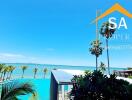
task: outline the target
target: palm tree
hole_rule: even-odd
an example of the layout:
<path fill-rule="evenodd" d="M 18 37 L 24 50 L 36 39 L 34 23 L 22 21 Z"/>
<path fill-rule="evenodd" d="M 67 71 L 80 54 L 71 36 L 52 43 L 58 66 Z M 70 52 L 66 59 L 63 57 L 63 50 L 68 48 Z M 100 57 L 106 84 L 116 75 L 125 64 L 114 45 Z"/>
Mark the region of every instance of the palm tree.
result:
<path fill-rule="evenodd" d="M 46 69 L 45 67 L 43 71 L 44 73 L 44 79 L 48 71 L 47 67 Z"/>
<path fill-rule="evenodd" d="M 22 78 L 24 78 L 24 76 L 25 70 L 29 67 L 27 66 L 23 66 L 21 67 L 22 69 Z"/>
<path fill-rule="evenodd" d="M 3 78 L 1 79 L 5 80 L 6 73 L 8 72 L 8 67 L 6 65 L 3 70 Z"/>
<path fill-rule="evenodd" d="M 34 68 L 33 70 L 34 74 L 34 78 L 36 78 L 36 73 L 37 75 L 38 68 Z"/>
<path fill-rule="evenodd" d="M 11 80 L 11 76 L 16 67 L 12 66 L 9 66 L 10 70 L 9 80 L 10 78 Z"/>
<path fill-rule="evenodd" d="M 31 93 L 34 94 L 35 92 L 35 90 L 34 90 L 32 85 L 29 83 L 24 83 L 14 82 L 11 82 L 3 84 L 2 89 L 1 95 L 1 99 L 0 100 L 18 100 L 18 98 L 17 97 L 21 95 L 26 95 Z"/>
<path fill-rule="evenodd" d="M 102 61 L 99 67 L 101 72 L 104 74 L 104 73 L 106 70 L 106 66 Z"/>
<path fill-rule="evenodd" d="M 113 34 L 114 34 L 116 29 L 114 29 L 114 25 L 109 23 L 110 22 L 107 22 L 103 24 L 100 30 L 100 34 L 104 37 L 106 38 L 106 44 L 107 54 L 108 68 L 108 72 L 110 76 L 110 69 L 109 56 L 109 50 L 108 46 L 109 48 L 108 42 L 109 38 L 111 38 Z M 113 28 L 110 28 L 111 27 Z"/>
<path fill-rule="evenodd" d="M 101 46 L 102 43 L 98 40 L 97 40 L 95 41 L 94 41 L 91 43 L 92 47 L 90 49 L 91 54 L 96 56 L 96 70 L 98 70 L 98 57 L 102 54 L 103 48 Z"/>
<path fill-rule="evenodd" d="M 0 72 L 1 74 L 0 79 L 2 79 L 3 74 L 3 70 L 5 66 L 5 64 L 0 64 Z"/>
<path fill-rule="evenodd" d="M 7 66 L 7 69 L 6 74 L 7 72 L 6 80 L 9 79 L 9 75 L 11 70 L 10 66 Z"/>

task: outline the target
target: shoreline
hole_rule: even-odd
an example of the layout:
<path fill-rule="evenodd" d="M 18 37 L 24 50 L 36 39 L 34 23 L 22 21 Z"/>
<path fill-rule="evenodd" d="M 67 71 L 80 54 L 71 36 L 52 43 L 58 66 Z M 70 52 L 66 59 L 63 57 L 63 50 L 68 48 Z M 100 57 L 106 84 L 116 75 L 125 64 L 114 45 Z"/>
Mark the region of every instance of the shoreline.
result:
<path fill-rule="evenodd" d="M 63 64 L 65 65 L 61 64 L 63 65 L 59 64 L 45 64 L 41 63 L 43 64 L 39 63 L 8 63 L 2 62 L 4 63 L 0 63 L 1 64 L 13 65 L 11 64 L 16 65 L 14 64 L 23 65 L 30 65 L 41 66 L 39 65 L 44 66 L 59 66 L 72 67 L 84 67 L 95 68 L 95 66 L 89 65 L 67 65 Z M 118 67 L 110 67 L 114 69 L 115 68 L 124 68 L 125 69 L 129 67 L 120 67 L 116 66 Z M 106 68 L 107 68 L 107 67 L 106 66 Z"/>

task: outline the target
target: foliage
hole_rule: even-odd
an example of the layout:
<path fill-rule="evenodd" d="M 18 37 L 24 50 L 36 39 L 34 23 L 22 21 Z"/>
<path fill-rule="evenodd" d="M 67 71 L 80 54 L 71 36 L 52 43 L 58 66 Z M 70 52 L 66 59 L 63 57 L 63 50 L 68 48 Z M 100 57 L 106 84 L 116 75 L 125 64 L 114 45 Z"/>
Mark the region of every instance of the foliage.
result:
<path fill-rule="evenodd" d="M 8 71 L 9 73 L 9 67 L 5 66 L 3 69 L 3 78 L 1 79 L 5 80 L 5 76 Z"/>
<path fill-rule="evenodd" d="M 27 100 L 39 100 L 38 95 L 39 94 L 36 93 L 32 94 L 32 96 Z"/>
<path fill-rule="evenodd" d="M 36 78 L 36 73 L 37 75 L 38 68 L 34 68 L 33 70 L 34 74 L 34 78 Z"/>
<path fill-rule="evenodd" d="M 103 23 L 102 27 L 101 25 L 100 33 L 102 36 L 107 38 L 107 39 L 111 38 L 114 33 L 116 29 L 114 29 L 114 25 L 115 24 L 111 24 L 108 22 L 104 22 L 106 23 Z M 111 26 L 113 29 L 109 28 Z"/>
<path fill-rule="evenodd" d="M 16 81 L 12 82 L 11 82 L 3 84 L 2 87 L 1 100 L 18 100 L 17 96 L 24 95 L 31 93 L 34 94 L 35 93 L 33 87 L 31 83 L 20 83 Z"/>
<path fill-rule="evenodd" d="M 25 70 L 29 67 L 27 66 L 21 66 L 22 70 L 22 78 L 24 78 L 24 74 Z"/>
<path fill-rule="evenodd" d="M 5 66 L 5 64 L 0 64 L 0 73 L 2 73 L 3 69 Z"/>
<path fill-rule="evenodd" d="M 5 80 L 5 76 L 7 76 L 6 79 L 10 79 L 11 78 L 11 74 L 12 74 L 15 68 L 14 66 L 10 65 L 8 65 L 8 66 L 4 64 L 0 64 L 0 71 L 1 75 L 0 78 L 1 80 Z"/>
<path fill-rule="evenodd" d="M 16 67 L 11 65 L 7 67 L 9 67 L 10 74 L 9 79 L 11 79 L 11 76 Z"/>
<path fill-rule="evenodd" d="M 21 66 L 21 67 L 23 71 L 27 69 L 29 67 L 27 66 Z"/>
<path fill-rule="evenodd" d="M 96 58 L 96 71 L 98 67 L 98 57 L 102 54 L 103 50 L 103 48 L 101 46 L 102 43 L 98 40 L 94 41 L 91 43 L 91 45 L 92 46 L 89 50 L 93 56 L 94 54 Z"/>
<path fill-rule="evenodd" d="M 44 79 L 48 71 L 47 67 L 46 69 L 45 67 L 43 71 L 44 73 Z"/>
<path fill-rule="evenodd" d="M 87 75 L 88 74 L 92 74 L 92 71 L 88 70 L 85 70 L 85 74 Z"/>
<path fill-rule="evenodd" d="M 106 44 L 107 56 L 108 68 L 108 72 L 110 76 L 110 63 L 109 60 L 110 62 L 109 57 L 109 51 L 108 47 L 109 47 L 108 39 L 112 37 L 116 30 L 114 27 L 114 24 L 108 23 L 110 22 L 107 22 L 103 23 L 102 27 L 101 25 L 100 33 L 102 36 L 106 38 Z M 110 29 L 110 27 L 111 27 L 111 28 Z"/>
<path fill-rule="evenodd" d="M 94 41 L 91 43 L 92 47 L 92 48 L 89 49 L 92 55 L 96 55 L 94 56 L 99 57 L 100 54 L 101 56 L 103 49 L 101 46 L 102 43 L 98 40 L 99 41 Z"/>
<path fill-rule="evenodd" d="M 131 70 L 132 70 L 132 67 L 129 67 L 126 69 Z"/>
<path fill-rule="evenodd" d="M 104 75 L 104 73 L 106 70 L 106 66 L 102 61 L 99 67 L 99 69 Z"/>
<path fill-rule="evenodd" d="M 38 70 L 38 68 L 34 68 L 33 71 L 35 74 Z"/>
<path fill-rule="evenodd" d="M 128 78 L 132 79 L 132 76 L 128 76 Z"/>
<path fill-rule="evenodd" d="M 82 75 L 78 76 L 74 76 L 74 78 L 72 80 L 73 84 L 74 82 L 73 87 L 71 92 L 71 96 L 74 96 L 74 100 L 132 100 L 132 84 L 130 84 L 127 82 L 123 80 L 118 80 L 115 75 L 110 75 L 110 78 L 109 78 L 105 75 L 101 74 L 103 73 L 99 71 L 95 71 L 91 74 L 85 74 L 83 77 Z"/>

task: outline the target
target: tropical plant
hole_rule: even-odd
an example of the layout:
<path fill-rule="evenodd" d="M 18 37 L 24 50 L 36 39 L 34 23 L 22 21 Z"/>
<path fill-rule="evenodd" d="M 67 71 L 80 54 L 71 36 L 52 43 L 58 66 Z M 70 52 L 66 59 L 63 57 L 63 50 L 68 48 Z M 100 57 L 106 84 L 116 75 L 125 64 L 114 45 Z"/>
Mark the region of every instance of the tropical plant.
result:
<path fill-rule="evenodd" d="M 32 96 L 28 99 L 31 100 L 39 100 L 38 95 L 39 94 L 36 93 L 32 94 Z"/>
<path fill-rule="evenodd" d="M 126 69 L 131 70 L 132 70 L 132 67 L 129 67 Z"/>
<path fill-rule="evenodd" d="M 3 84 L 2 86 L 1 99 L 0 100 L 19 100 L 18 97 L 18 96 L 22 95 L 26 95 L 32 93 L 30 94 L 34 94 L 35 93 L 35 89 L 34 91 L 33 87 L 31 83 L 20 83 L 16 81 L 12 82 L 11 82 Z"/>
<path fill-rule="evenodd" d="M 9 79 L 9 75 L 11 70 L 9 65 L 8 67 L 7 65 L 6 76 L 6 80 Z"/>
<path fill-rule="evenodd" d="M 108 40 L 112 37 L 115 32 L 116 29 L 114 28 L 114 24 L 111 24 L 108 22 L 105 23 L 104 22 L 100 30 L 100 34 L 104 37 L 106 38 L 106 46 L 107 54 L 108 68 L 108 72 L 110 76 L 110 69 L 109 56 L 109 47 L 108 49 L 109 45 Z M 111 28 L 110 29 L 110 27 L 111 27 Z"/>
<path fill-rule="evenodd" d="M 8 66 L 10 70 L 10 72 L 9 79 L 11 79 L 12 74 L 16 67 L 11 65 L 9 66 Z"/>
<path fill-rule="evenodd" d="M 43 71 L 44 73 L 44 77 L 45 79 L 47 72 L 48 74 L 48 69 L 46 68 L 45 67 Z"/>
<path fill-rule="evenodd" d="M 0 64 L 0 74 L 2 70 L 5 65 L 6 64 Z"/>
<path fill-rule="evenodd" d="M 36 78 L 36 73 L 37 75 L 38 68 L 34 68 L 33 70 L 34 74 L 34 78 Z"/>
<path fill-rule="evenodd" d="M 74 76 L 73 80 L 72 78 L 73 86 L 72 90 L 70 94 L 73 98 L 74 96 L 74 100 L 132 100 L 132 84 L 128 83 L 127 81 L 121 80 L 116 79 L 116 76 L 114 75 L 110 75 L 110 77 L 106 77 L 108 76 L 101 74 L 103 73 L 99 71 L 95 71 L 91 74 L 86 74 L 82 76 L 83 75 L 78 76 Z"/>
<path fill-rule="evenodd" d="M 87 74 L 91 74 L 93 72 L 89 70 L 86 70 L 85 72 L 86 76 Z"/>
<path fill-rule="evenodd" d="M 2 79 L 4 67 L 5 67 L 5 64 L 0 64 L 0 72 L 1 74 L 0 79 Z"/>
<path fill-rule="evenodd" d="M 106 66 L 102 61 L 99 67 L 99 69 L 104 75 L 104 73 L 106 70 Z"/>
<path fill-rule="evenodd" d="M 132 78 L 131 74 L 130 76 L 127 77 L 131 79 L 132 79 Z"/>
<path fill-rule="evenodd" d="M 24 76 L 25 70 L 29 67 L 27 66 L 21 66 L 22 70 L 22 78 L 24 78 Z"/>
<path fill-rule="evenodd" d="M 92 47 L 89 49 L 91 53 L 91 54 L 96 56 L 96 70 L 98 70 L 98 57 L 102 54 L 103 50 L 103 48 L 101 46 L 102 43 L 98 40 L 94 41 L 91 43 L 91 45 Z"/>
<path fill-rule="evenodd" d="M 8 72 L 8 67 L 6 65 L 3 70 L 3 78 L 1 79 L 5 80 L 6 73 Z"/>

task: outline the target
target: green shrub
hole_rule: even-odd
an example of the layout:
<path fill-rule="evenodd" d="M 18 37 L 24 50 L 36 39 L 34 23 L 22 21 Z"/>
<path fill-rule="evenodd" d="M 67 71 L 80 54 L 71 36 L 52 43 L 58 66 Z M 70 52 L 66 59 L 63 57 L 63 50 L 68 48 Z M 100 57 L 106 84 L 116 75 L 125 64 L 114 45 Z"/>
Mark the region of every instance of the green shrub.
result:
<path fill-rule="evenodd" d="M 85 74 L 84 76 L 80 75 L 82 76 L 74 76 L 74 78 L 72 80 L 73 84 L 74 82 L 73 88 L 71 92 L 71 96 L 74 96 L 74 100 L 132 100 L 132 85 L 127 82 L 123 80 L 117 80 L 115 75 L 110 75 L 109 79 L 106 75 L 104 75 L 99 71 L 95 71 L 91 74 Z"/>
<path fill-rule="evenodd" d="M 132 70 L 132 67 L 129 67 L 126 69 L 131 70 Z"/>
<path fill-rule="evenodd" d="M 132 76 L 128 76 L 128 78 L 132 79 Z"/>

